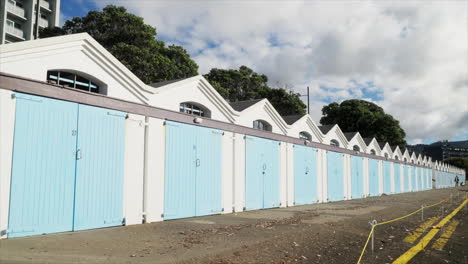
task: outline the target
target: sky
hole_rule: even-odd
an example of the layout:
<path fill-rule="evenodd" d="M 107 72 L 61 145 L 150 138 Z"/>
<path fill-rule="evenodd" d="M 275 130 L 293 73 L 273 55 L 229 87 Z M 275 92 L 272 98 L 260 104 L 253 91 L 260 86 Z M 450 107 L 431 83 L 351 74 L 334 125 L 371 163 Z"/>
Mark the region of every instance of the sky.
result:
<path fill-rule="evenodd" d="M 318 124 L 324 104 L 357 98 L 374 102 L 396 118 L 406 132 L 408 143 L 431 143 L 438 140 L 468 140 L 468 0 L 382 1 L 331 0 L 327 1 L 299 0 L 280 1 L 276 0 L 62 0 L 61 5 L 62 22 L 75 16 L 84 16 L 89 10 L 99 10 L 109 4 L 125 6 L 128 11 L 144 18 L 146 23 L 157 28 L 158 39 L 185 47 L 199 66 L 199 74 L 205 74 L 212 68 L 237 68 L 244 64 L 259 73 L 266 74 L 272 87 L 291 87 L 294 92 L 306 94 L 306 86 L 310 87 L 310 114 Z"/>

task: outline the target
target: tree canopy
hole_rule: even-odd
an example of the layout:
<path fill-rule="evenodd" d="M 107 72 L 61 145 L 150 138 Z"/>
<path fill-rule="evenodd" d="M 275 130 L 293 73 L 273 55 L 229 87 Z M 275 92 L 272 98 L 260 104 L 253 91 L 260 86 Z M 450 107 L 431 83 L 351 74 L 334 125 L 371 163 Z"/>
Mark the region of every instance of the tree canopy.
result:
<path fill-rule="evenodd" d="M 400 126 L 399 121 L 395 119 L 390 115 L 385 113 L 383 109 L 374 103 L 363 100 L 351 99 L 353 100 L 346 100 L 339 104 L 335 102 L 329 104 L 323 107 L 322 112 L 323 116 L 320 120 L 320 124 L 325 125 L 338 124 L 343 132 L 358 132 L 364 137 L 375 137 L 380 142 L 387 142 L 391 145 L 397 145 L 403 148 L 406 144 L 405 138 L 406 134 L 405 132 Z"/>
<path fill-rule="evenodd" d="M 254 99 L 267 98 L 281 115 L 285 116 L 288 115 L 305 114 L 306 106 L 300 98 L 300 94 L 289 92 L 282 88 L 272 88 L 267 85 L 268 81 L 268 77 L 265 75 L 256 73 L 251 69 L 246 66 L 241 66 L 238 70 L 234 69 L 221 69 L 213 68 L 209 73 L 204 76 L 221 95 L 226 99 L 232 102 Z"/>
<path fill-rule="evenodd" d="M 43 29 L 40 33 L 40 38 L 69 34 L 86 32 L 102 45 L 137 76 L 145 83 L 150 83 L 183 78 L 194 76 L 198 74 L 198 66 L 190 57 L 186 50 L 179 46 L 173 45 L 166 46 L 164 42 L 156 39 L 157 34 L 155 28 L 149 25 L 145 24 L 143 18 L 137 16 L 129 13 L 124 7 L 119 7 L 112 5 L 106 6 L 102 11 L 91 11 L 83 17 L 74 17 L 73 19 L 66 21 L 62 28 Z"/>

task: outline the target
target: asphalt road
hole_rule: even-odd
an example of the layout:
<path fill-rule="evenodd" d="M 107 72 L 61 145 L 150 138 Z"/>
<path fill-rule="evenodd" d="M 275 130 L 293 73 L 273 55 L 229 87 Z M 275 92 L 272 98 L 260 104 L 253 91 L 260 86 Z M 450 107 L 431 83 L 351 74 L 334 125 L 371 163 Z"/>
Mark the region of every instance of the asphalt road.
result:
<path fill-rule="evenodd" d="M 423 221 L 419 213 L 400 221 L 378 227 L 375 234 L 374 253 L 368 247 L 362 263 L 390 263 L 418 242 L 432 227 L 423 228 L 425 223 L 431 219 L 436 223 L 460 204 L 468 190 L 468 188 L 458 188 L 426 191 L 322 204 L 292 207 L 169 221 L 140 225 L 12 239 L 0 240 L 0 263 L 137 263 L 338 263 L 356 263 L 370 230 L 369 221 L 374 220 L 381 222 L 405 215 L 420 208 L 422 204 L 433 204 L 444 198 L 453 198 L 441 205 L 425 210 Z M 464 208 L 448 224 L 457 221 L 455 228 L 441 250 L 432 248 L 433 241 L 409 263 L 468 263 L 467 237 L 468 231 L 466 224 L 468 209 Z M 441 234 L 449 232 L 444 227 L 434 239 L 439 239 Z M 408 242 L 407 236 L 413 236 L 414 242 Z M 419 229 L 420 235 L 414 234 Z"/>

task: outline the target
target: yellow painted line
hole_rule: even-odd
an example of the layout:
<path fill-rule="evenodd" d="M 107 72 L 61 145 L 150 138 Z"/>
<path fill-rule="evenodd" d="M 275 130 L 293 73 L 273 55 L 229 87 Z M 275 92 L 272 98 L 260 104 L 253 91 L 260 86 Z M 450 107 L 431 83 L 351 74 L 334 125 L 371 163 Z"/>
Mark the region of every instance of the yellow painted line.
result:
<path fill-rule="evenodd" d="M 438 250 L 442 250 L 448 241 L 455 231 L 459 223 L 459 221 L 455 220 L 453 220 L 444 230 L 440 238 L 436 240 L 432 246 L 432 248 Z"/>
<path fill-rule="evenodd" d="M 461 205 L 456 208 L 453 212 L 448 215 L 437 224 L 435 229 L 430 230 L 420 241 L 420 242 L 411 248 L 392 263 L 395 264 L 403 264 L 407 263 L 428 245 L 432 239 L 446 223 L 462 209 L 468 201 L 468 199 L 467 199 L 463 201 Z"/>
<path fill-rule="evenodd" d="M 439 217 L 433 217 L 431 218 L 419 226 L 416 230 L 406 237 L 405 237 L 403 241 L 411 244 L 415 242 L 421 235 L 439 219 Z"/>

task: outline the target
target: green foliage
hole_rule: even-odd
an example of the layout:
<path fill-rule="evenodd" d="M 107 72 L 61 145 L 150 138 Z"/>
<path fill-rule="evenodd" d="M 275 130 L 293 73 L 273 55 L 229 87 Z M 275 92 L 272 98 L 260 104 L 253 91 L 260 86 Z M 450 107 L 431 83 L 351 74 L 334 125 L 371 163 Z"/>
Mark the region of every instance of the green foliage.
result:
<path fill-rule="evenodd" d="M 451 159 L 444 160 L 444 162 L 465 170 L 465 175 L 468 175 L 468 159 L 464 158 L 449 158 Z M 459 179 L 462 180 L 464 179 Z"/>
<path fill-rule="evenodd" d="M 189 77 L 197 75 L 198 70 L 198 66 L 190 57 L 186 50 L 179 46 L 173 45 L 166 47 L 164 42 L 156 40 L 156 29 L 150 25 L 146 25 L 141 17 L 128 13 L 124 7 L 120 7 L 109 5 L 101 11 L 92 11 L 83 17 L 74 17 L 73 19 L 66 21 L 62 28 L 46 29 L 40 32 L 41 38 L 66 34 L 70 34 L 86 32 L 102 45 L 144 82 L 149 83 L 171 80 Z"/>
<path fill-rule="evenodd" d="M 280 88 L 277 89 L 267 86 L 268 78 L 266 75 L 256 73 L 251 69 L 245 66 L 241 66 L 238 70 L 234 69 L 211 69 L 209 73 L 204 76 L 221 95 L 226 99 L 232 102 L 254 99 L 267 98 L 281 115 L 285 116 L 286 115 L 305 114 L 306 105 L 302 101 L 299 94 L 292 93 Z"/>
<path fill-rule="evenodd" d="M 385 113 L 383 109 L 375 104 L 367 101 L 354 99 L 352 100 L 346 100 L 339 104 L 335 102 L 325 106 L 322 109 L 323 116 L 319 122 L 323 125 L 338 124 L 343 132 L 359 132 L 364 137 L 375 137 L 380 142 L 387 142 L 391 145 L 397 145 L 403 148 L 406 144 L 405 138 L 406 134 L 405 131 L 400 127 L 399 122 L 390 115 Z"/>

